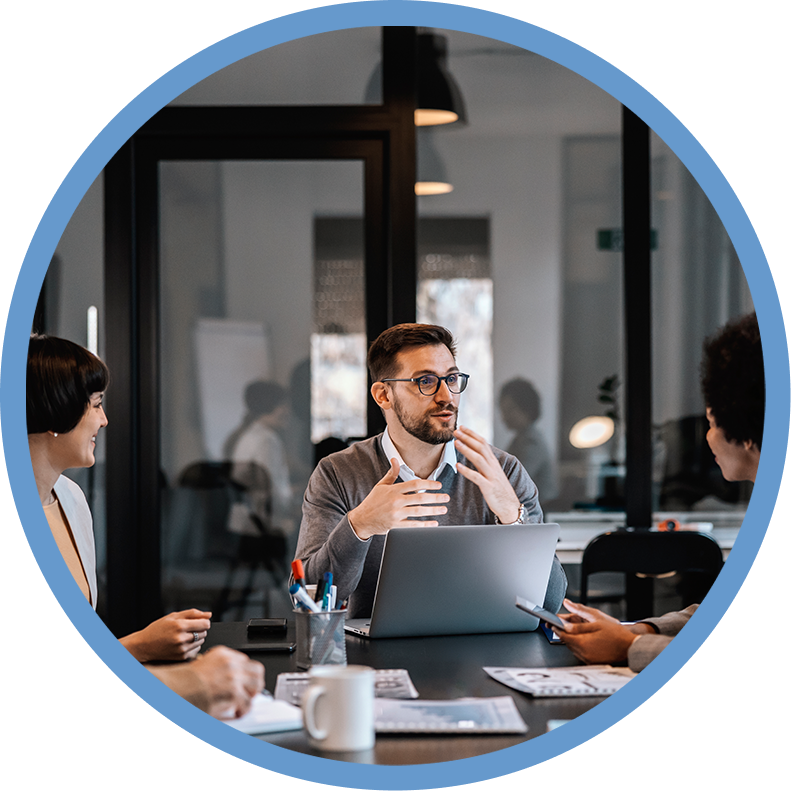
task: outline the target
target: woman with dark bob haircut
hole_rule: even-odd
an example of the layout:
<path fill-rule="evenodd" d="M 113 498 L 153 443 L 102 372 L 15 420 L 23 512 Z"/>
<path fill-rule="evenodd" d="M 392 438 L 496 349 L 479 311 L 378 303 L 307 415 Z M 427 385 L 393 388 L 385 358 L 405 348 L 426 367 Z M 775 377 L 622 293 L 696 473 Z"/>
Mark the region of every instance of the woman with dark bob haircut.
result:
<path fill-rule="evenodd" d="M 63 339 L 41 335 L 33 335 L 30 340 L 27 370 L 27 431 L 29 435 L 51 431 L 64 434 L 73 430 L 81 420 L 89 405 L 92 393 L 104 393 L 109 383 L 109 372 L 104 362 L 79 345 Z"/>
<path fill-rule="evenodd" d="M 82 347 L 65 339 L 33 334 L 29 342 L 26 383 L 27 427 L 32 467 L 42 506 L 59 549 L 73 577 L 92 606 L 96 607 L 97 590 L 94 534 L 91 514 L 81 488 L 62 474 L 66 469 L 91 467 L 95 462 L 95 444 L 98 431 L 109 423 L 101 403 L 110 379 L 108 369 L 100 359 Z M 217 647 L 188 665 L 148 668 L 175 691 L 200 708 L 216 716 L 243 713 L 263 684 L 263 667 L 244 655 L 224 647 Z M 139 662 L 187 660 L 197 656 L 210 626 L 211 613 L 192 609 L 164 616 L 141 630 L 119 640 Z"/>

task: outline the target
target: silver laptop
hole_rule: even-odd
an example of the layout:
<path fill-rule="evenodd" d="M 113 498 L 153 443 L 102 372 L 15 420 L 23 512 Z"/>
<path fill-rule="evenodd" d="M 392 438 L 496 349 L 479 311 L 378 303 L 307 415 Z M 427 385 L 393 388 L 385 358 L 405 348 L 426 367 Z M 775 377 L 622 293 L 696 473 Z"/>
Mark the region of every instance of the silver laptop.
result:
<path fill-rule="evenodd" d="M 538 627 L 538 619 L 514 607 L 516 594 L 541 603 L 544 599 L 559 533 L 558 524 L 526 524 L 392 529 L 386 537 L 371 619 L 349 619 L 345 627 L 348 632 L 370 638 L 531 631 Z"/>

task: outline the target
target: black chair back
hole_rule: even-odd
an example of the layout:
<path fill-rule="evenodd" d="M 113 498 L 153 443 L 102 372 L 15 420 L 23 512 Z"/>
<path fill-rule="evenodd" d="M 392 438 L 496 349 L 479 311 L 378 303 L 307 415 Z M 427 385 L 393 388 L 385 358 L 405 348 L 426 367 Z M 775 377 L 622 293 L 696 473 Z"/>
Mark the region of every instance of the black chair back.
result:
<path fill-rule="evenodd" d="M 686 574 L 696 574 L 703 586 L 697 586 L 696 593 L 707 591 L 723 566 L 722 552 L 716 541 L 707 534 L 688 531 L 658 532 L 646 530 L 635 530 L 622 529 L 596 536 L 584 550 L 581 569 L 580 600 L 582 604 L 588 604 L 588 579 L 591 574 L 603 572 L 621 572 L 627 575 L 627 620 L 635 620 L 653 615 L 652 607 L 643 596 L 636 595 L 636 586 L 629 583 L 638 575 L 651 578 L 678 572 Z"/>

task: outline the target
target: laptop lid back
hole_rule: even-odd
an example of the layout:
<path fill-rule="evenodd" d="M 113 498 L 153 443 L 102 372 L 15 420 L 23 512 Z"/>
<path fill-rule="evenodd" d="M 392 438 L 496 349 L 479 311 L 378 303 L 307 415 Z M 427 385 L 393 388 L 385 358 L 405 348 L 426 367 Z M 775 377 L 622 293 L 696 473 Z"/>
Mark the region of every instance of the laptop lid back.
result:
<path fill-rule="evenodd" d="M 515 596 L 519 595 L 540 603 L 544 600 L 559 533 L 558 524 L 526 524 L 394 529 L 387 533 L 371 620 L 370 637 L 384 637 L 490 633 L 535 630 L 539 620 L 515 608 Z"/>

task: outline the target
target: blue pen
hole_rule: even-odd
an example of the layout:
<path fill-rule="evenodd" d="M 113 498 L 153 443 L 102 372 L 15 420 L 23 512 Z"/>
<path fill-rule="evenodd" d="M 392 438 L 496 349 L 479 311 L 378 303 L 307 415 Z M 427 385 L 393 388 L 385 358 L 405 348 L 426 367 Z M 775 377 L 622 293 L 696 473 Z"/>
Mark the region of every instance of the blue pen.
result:
<path fill-rule="evenodd" d="M 289 589 L 289 591 L 297 600 L 301 605 L 312 612 L 320 612 L 321 610 L 319 606 L 311 599 L 304 589 L 298 583 L 294 583 Z"/>

